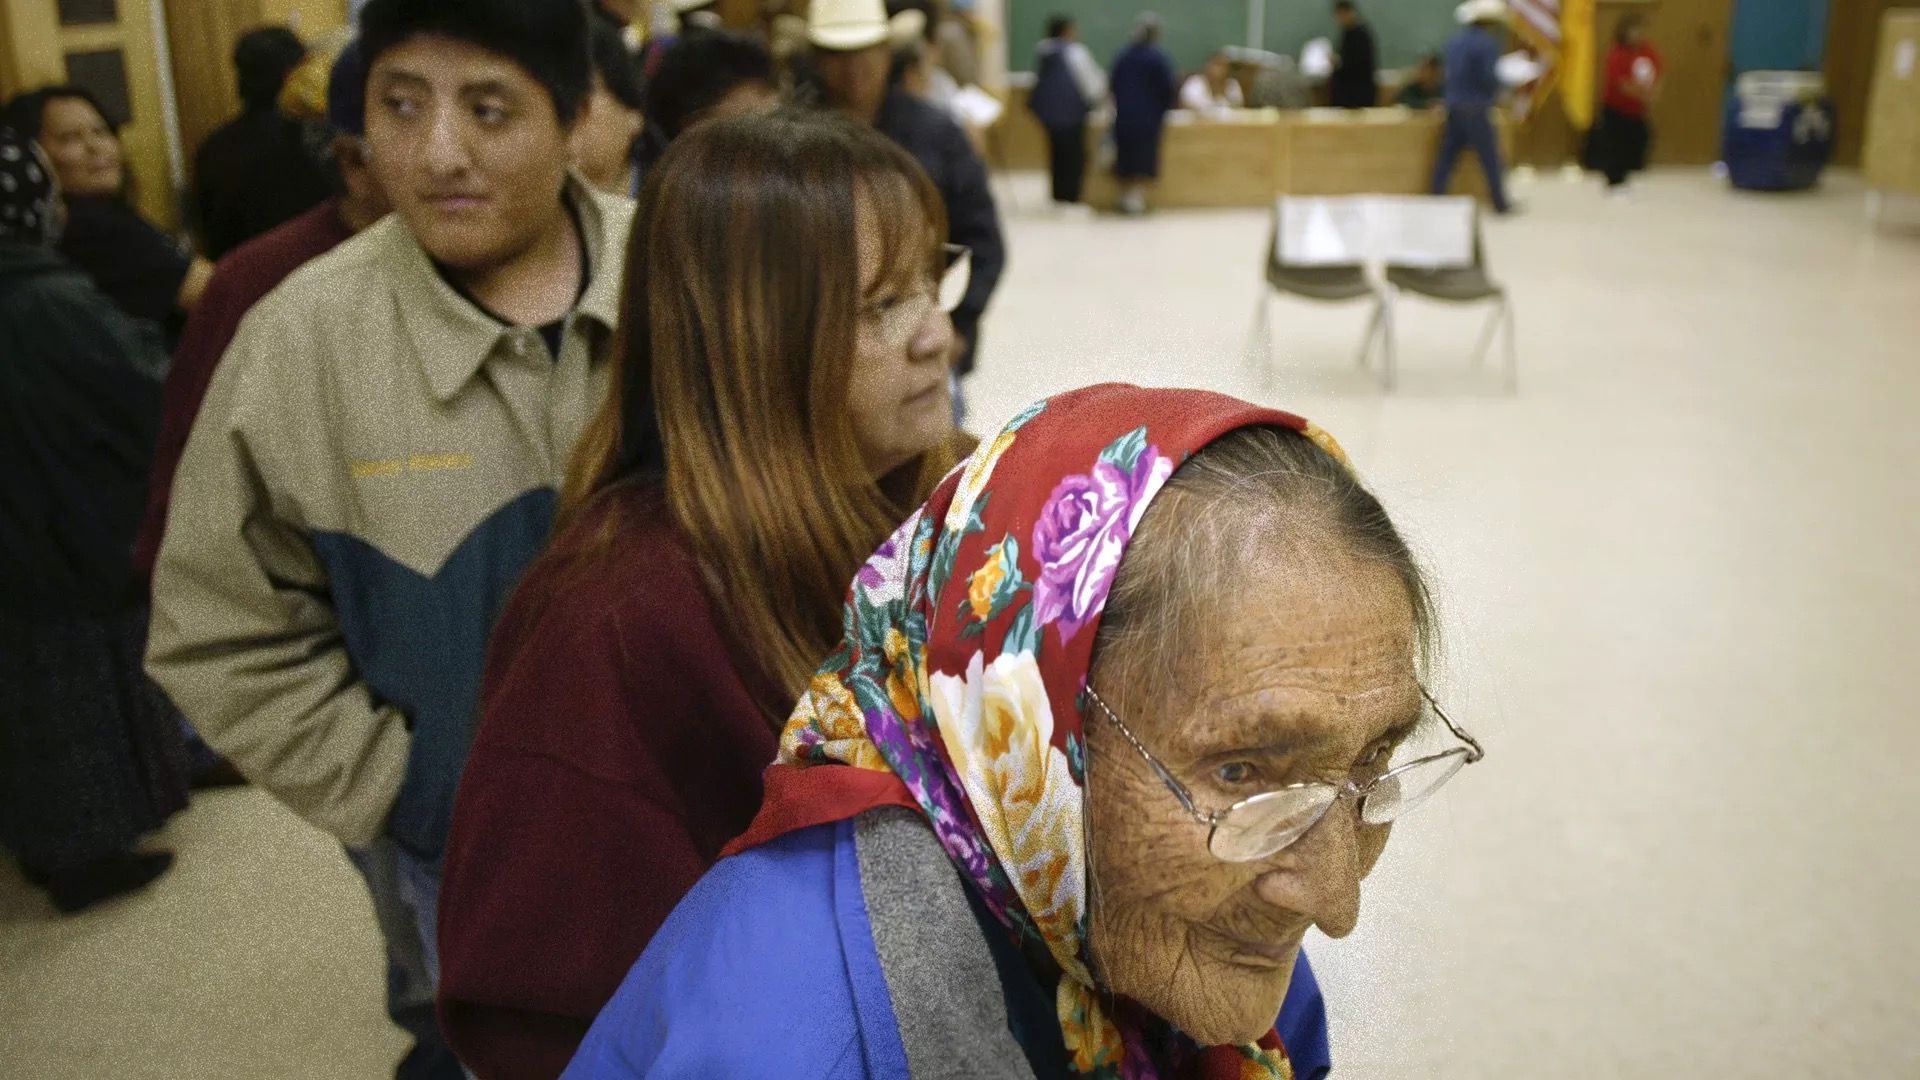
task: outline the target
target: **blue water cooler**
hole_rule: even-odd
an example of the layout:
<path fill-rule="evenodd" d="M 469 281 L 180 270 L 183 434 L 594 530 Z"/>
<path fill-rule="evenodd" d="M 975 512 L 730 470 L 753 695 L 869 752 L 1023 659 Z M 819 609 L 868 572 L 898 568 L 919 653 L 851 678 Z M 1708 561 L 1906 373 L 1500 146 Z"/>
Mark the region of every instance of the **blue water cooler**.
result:
<path fill-rule="evenodd" d="M 1803 190 L 1814 186 L 1831 157 L 1834 132 L 1834 109 L 1820 73 L 1794 71 L 1753 71 L 1740 75 L 1726 105 L 1723 138 L 1723 158 L 1731 184 L 1740 189 L 1775 191 Z"/>

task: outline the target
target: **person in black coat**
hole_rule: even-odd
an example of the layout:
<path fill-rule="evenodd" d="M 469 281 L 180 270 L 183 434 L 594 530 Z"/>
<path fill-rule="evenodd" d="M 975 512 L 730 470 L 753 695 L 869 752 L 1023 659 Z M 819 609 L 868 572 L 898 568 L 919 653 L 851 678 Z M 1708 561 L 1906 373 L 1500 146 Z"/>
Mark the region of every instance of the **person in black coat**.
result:
<path fill-rule="evenodd" d="M 1143 13 L 1137 21 L 1131 43 L 1115 58 L 1110 83 L 1116 112 L 1112 132 L 1115 145 L 1115 174 L 1122 188 L 1120 207 L 1123 213 L 1138 214 L 1146 212 L 1145 186 L 1158 177 L 1161 139 L 1167 113 L 1176 105 L 1179 89 L 1178 76 L 1169 57 L 1160 46 L 1161 20 L 1152 13 Z"/>
<path fill-rule="evenodd" d="M 57 85 L 25 92 L 12 99 L 0 115 L 0 123 L 39 145 L 54 170 L 65 208 L 65 223 L 58 240 L 59 253 L 83 271 L 125 314 L 159 327 L 169 351 L 212 274 L 212 263 L 185 250 L 177 241 L 143 218 L 128 199 L 128 178 L 116 125 L 93 92 L 76 85 Z"/>
<path fill-rule="evenodd" d="M 332 196 L 336 182 L 323 158 L 308 147 L 302 124 L 279 111 L 278 98 L 286 79 L 306 55 L 306 48 L 287 27 L 269 25 L 246 33 L 237 43 L 233 54 L 243 112 L 207 137 L 195 158 L 194 189 L 200 236 L 208 257 L 216 260 L 247 241 L 266 232 Z"/>
<path fill-rule="evenodd" d="M 1337 0 L 1333 7 L 1334 17 L 1342 28 L 1338 51 L 1338 63 L 1329 80 L 1330 105 L 1337 108 L 1357 109 L 1374 107 L 1378 102 L 1377 69 L 1375 42 L 1371 29 L 1361 16 L 1352 0 Z"/>
<path fill-rule="evenodd" d="M 942 197 L 948 216 L 948 241 L 971 250 L 971 279 L 963 301 L 951 315 L 957 337 L 956 377 L 971 373 L 977 356 L 980 320 L 1006 264 L 1006 249 L 985 163 L 955 120 L 946 112 L 889 83 L 893 37 L 910 37 L 925 27 L 923 21 L 896 16 L 890 21 L 881 0 L 816 0 L 809 9 L 809 42 L 812 54 L 797 98 L 835 108 L 879 130 L 915 157 L 928 174 Z M 955 380 L 955 416 L 963 415 L 964 403 Z"/>
<path fill-rule="evenodd" d="M 146 885 L 172 864 L 165 851 L 135 852 L 134 845 L 187 802 L 187 759 L 178 717 L 141 668 L 147 631 L 144 587 L 132 568 L 131 547 L 144 505 L 167 359 L 150 329 L 132 321 L 52 247 L 62 219 L 49 164 L 23 134 L 0 126 L 0 456 L 9 466 L 0 476 L 0 843 L 62 911 L 75 911 Z"/>

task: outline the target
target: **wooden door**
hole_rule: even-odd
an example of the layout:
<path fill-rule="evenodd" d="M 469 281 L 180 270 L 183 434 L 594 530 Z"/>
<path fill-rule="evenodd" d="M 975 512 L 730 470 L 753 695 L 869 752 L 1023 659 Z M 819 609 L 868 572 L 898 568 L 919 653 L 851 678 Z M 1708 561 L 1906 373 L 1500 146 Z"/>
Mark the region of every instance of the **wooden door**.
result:
<path fill-rule="evenodd" d="M 1720 159 L 1724 98 L 1730 73 L 1730 36 L 1732 0 L 1665 0 L 1648 10 L 1648 34 L 1667 64 L 1660 94 L 1649 117 L 1654 133 L 1652 160 L 1661 164 L 1707 164 Z"/>
<path fill-rule="evenodd" d="M 1912 5 L 1913 0 L 1830 0 L 1825 73 L 1835 110 L 1834 163 L 1851 167 L 1860 165 L 1868 110 L 1868 99 L 1878 53 L 1881 21 L 1885 10 Z"/>
<path fill-rule="evenodd" d="M 163 91 L 155 34 L 156 0 L 0 0 L 0 52 L 6 55 L 0 66 L 9 93 L 55 83 L 77 83 L 94 92 L 122 124 L 120 131 L 135 204 L 142 214 L 165 229 L 177 224 L 175 145 L 169 142 L 170 100 Z"/>

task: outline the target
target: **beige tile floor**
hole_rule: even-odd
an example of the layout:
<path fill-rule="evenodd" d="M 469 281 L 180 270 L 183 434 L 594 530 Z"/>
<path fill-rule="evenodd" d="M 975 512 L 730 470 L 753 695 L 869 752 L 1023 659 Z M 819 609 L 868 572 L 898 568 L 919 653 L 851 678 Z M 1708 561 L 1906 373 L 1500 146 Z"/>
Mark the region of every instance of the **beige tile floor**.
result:
<path fill-rule="evenodd" d="M 1013 264 L 987 328 L 974 411 L 991 423 L 1040 394 L 1102 378 L 1216 387 L 1302 411 L 1339 435 L 1423 552 L 1438 582 L 1450 640 L 1435 684 L 1491 754 L 1397 832 L 1354 936 L 1309 944 L 1329 994 L 1340 1075 L 1367 1078 L 1920 1077 L 1920 846 L 1909 829 L 1920 808 L 1920 718 L 1911 686 L 1920 640 L 1920 227 L 1868 227 L 1858 184 L 1842 175 L 1812 196 L 1741 196 L 1687 171 L 1654 175 L 1636 203 L 1606 203 L 1589 187 L 1542 180 L 1527 218 L 1489 224 L 1491 262 L 1516 295 L 1524 375 L 1516 398 L 1460 369 L 1477 324 L 1467 313 L 1411 305 L 1402 315 L 1403 392 L 1382 397 L 1349 369 L 1362 311 L 1275 304 L 1276 374 L 1257 374 L 1245 354 L 1267 224 L 1259 212 L 1170 214 L 1144 221 L 1056 221 L 1036 215 L 1041 188 L 1023 177 L 1010 221 Z M 27 1077 L 379 1077 L 401 1049 L 380 1014 L 378 950 L 370 911 L 337 849 L 253 792 L 207 797 L 167 831 L 181 866 L 147 896 L 61 921 L 6 870 L 0 884 L 0 1075 Z"/>

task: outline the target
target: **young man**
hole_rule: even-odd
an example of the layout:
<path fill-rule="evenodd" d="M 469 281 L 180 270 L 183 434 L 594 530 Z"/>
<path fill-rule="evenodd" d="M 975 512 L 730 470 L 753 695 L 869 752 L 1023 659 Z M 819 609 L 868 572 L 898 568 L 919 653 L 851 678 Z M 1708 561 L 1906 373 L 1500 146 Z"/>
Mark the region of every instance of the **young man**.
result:
<path fill-rule="evenodd" d="M 970 374 L 978 346 L 979 322 L 1005 265 L 1005 248 L 985 166 L 957 123 L 946 113 L 889 84 L 893 35 L 904 27 L 916 33 L 925 23 L 903 11 L 890 26 L 882 0 L 815 0 L 809 8 L 808 37 L 827 104 L 877 128 L 913 155 L 928 173 L 946 204 L 949 240 L 972 250 L 972 278 L 965 298 L 952 317 L 958 339 L 957 375 Z"/>
<path fill-rule="evenodd" d="M 1468 0 L 1456 9 L 1456 17 L 1464 26 L 1444 47 L 1443 57 L 1446 121 L 1430 190 L 1435 195 L 1446 193 L 1459 153 L 1470 148 L 1479 158 L 1496 212 L 1505 215 L 1511 208 L 1503 185 L 1503 168 L 1491 114 L 1501 90 L 1496 68 L 1501 46 L 1497 33 L 1508 16 L 1504 0 Z"/>
<path fill-rule="evenodd" d="M 604 389 L 632 204 L 593 192 L 566 171 L 568 138 L 590 90 L 587 14 L 577 0 L 370 0 L 360 15 L 369 163 L 396 212 L 298 270 L 248 314 L 214 377 L 175 479 L 172 509 L 156 569 L 149 669 L 200 732 L 251 780 L 354 849 L 392 840 L 401 899 L 413 912 L 430 977 L 437 977 L 435 921 L 439 865 L 456 785 L 467 753 L 485 649 L 496 612 L 547 538 L 558 486 L 574 443 Z"/>
<path fill-rule="evenodd" d="M 1371 108 L 1378 104 L 1377 67 L 1374 35 L 1351 0 L 1337 0 L 1333 7 L 1334 18 L 1342 30 L 1338 48 L 1337 66 L 1329 78 L 1329 100 L 1332 107 L 1351 109 Z"/>

